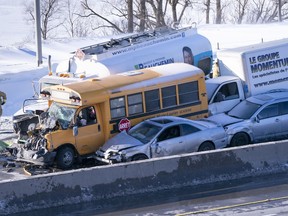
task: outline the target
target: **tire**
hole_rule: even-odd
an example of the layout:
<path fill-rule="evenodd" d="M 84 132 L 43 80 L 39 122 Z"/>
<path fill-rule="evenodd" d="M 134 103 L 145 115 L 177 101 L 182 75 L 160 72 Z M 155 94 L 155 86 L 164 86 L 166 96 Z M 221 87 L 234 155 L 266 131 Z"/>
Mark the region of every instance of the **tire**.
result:
<path fill-rule="evenodd" d="M 141 154 L 137 155 L 136 155 L 132 157 L 132 161 L 134 161 L 145 160 L 149 158 L 145 155 Z"/>
<path fill-rule="evenodd" d="M 203 142 L 200 146 L 198 150 L 198 152 L 205 151 L 214 150 L 215 148 L 213 144 L 213 143 L 206 141 L 207 142 Z"/>
<path fill-rule="evenodd" d="M 230 144 L 231 147 L 242 146 L 242 145 L 246 145 L 250 143 L 250 139 L 248 135 L 248 134 L 241 132 L 240 133 L 236 133 L 232 138 Z"/>
<path fill-rule="evenodd" d="M 73 165 L 75 161 L 75 154 L 74 150 L 70 147 L 63 147 L 58 150 L 57 153 L 56 159 L 57 167 L 64 170 L 70 169 Z"/>

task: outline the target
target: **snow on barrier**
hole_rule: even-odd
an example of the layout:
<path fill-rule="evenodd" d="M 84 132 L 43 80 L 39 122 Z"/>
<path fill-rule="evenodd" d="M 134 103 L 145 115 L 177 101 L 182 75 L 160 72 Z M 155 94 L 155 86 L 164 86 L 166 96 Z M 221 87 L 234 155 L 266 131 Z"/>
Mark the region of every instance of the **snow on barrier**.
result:
<path fill-rule="evenodd" d="M 214 183 L 225 182 L 246 177 L 251 177 L 284 172 L 288 170 L 287 161 L 288 141 L 281 141 L 236 148 L 234 148 L 182 155 L 120 164 L 108 166 L 102 166 L 96 167 L 30 177 L 26 179 L 5 181 L 0 183 L 0 214 L 7 214 L 59 206 L 75 204 L 92 201 L 97 201 L 97 203 L 108 203 L 112 200 L 142 195 L 144 196 L 152 192 L 156 193 L 165 190 L 171 190 L 184 187 L 199 187 Z"/>

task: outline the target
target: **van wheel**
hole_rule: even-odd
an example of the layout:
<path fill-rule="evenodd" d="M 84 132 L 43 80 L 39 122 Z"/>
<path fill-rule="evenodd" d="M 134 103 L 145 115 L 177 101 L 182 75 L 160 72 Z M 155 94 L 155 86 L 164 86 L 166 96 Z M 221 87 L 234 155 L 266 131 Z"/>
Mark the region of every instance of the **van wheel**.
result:
<path fill-rule="evenodd" d="M 205 151 L 214 150 L 215 149 L 214 145 L 210 142 L 205 141 L 207 142 L 202 143 L 199 148 L 198 151 L 198 152 Z"/>
<path fill-rule="evenodd" d="M 136 155 L 132 157 L 132 161 L 136 161 L 148 159 L 149 158 L 145 155 L 141 154 L 137 155 Z"/>
<path fill-rule="evenodd" d="M 248 134 L 241 132 L 240 133 L 236 133 L 232 138 L 230 144 L 231 147 L 242 146 L 240 145 L 245 145 L 249 144 L 250 140 L 249 136 L 248 135 Z"/>
<path fill-rule="evenodd" d="M 58 168 L 66 170 L 71 168 L 73 165 L 75 161 L 75 154 L 74 150 L 70 147 L 63 147 L 63 148 L 58 149 L 56 158 L 57 166 Z"/>

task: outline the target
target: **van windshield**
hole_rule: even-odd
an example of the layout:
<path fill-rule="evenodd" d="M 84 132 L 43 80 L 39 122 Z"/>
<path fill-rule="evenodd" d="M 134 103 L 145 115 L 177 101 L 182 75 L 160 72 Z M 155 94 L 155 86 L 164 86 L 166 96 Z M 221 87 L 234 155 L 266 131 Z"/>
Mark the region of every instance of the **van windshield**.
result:
<path fill-rule="evenodd" d="M 76 107 L 66 106 L 62 104 L 56 103 L 58 102 L 53 102 L 51 106 L 49 108 L 48 113 L 49 118 L 52 118 L 59 122 L 60 126 L 61 124 L 62 129 L 67 129 L 71 122 L 75 114 L 77 108 Z"/>

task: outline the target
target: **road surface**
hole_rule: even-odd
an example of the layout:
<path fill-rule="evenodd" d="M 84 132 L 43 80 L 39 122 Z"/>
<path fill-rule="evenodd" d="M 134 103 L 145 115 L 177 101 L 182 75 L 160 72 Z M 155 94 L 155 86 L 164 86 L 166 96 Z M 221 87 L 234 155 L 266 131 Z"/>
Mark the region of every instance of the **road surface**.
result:
<path fill-rule="evenodd" d="M 243 179 L 228 183 L 208 186 L 205 190 L 198 190 L 194 188 L 182 188 L 181 190 L 165 192 L 160 194 L 155 194 L 142 198 L 129 198 L 107 203 L 103 205 L 96 203 L 83 204 L 36 211 L 25 214 L 22 213 L 17 215 L 26 216 L 46 215 L 77 216 L 81 215 L 90 216 L 100 215 L 105 216 L 160 216 L 170 215 L 177 216 L 197 215 L 200 216 L 282 216 L 288 216 L 288 174 L 280 174 L 263 177 Z"/>

